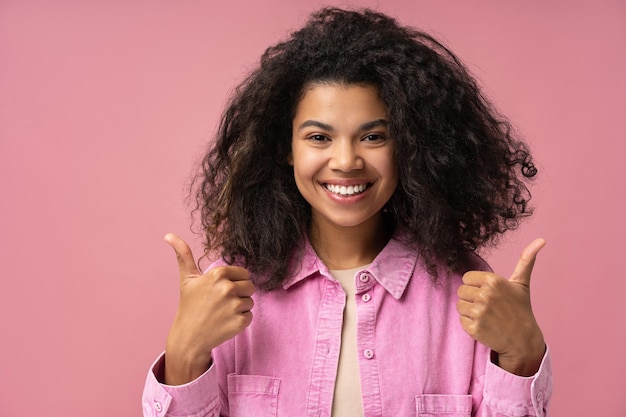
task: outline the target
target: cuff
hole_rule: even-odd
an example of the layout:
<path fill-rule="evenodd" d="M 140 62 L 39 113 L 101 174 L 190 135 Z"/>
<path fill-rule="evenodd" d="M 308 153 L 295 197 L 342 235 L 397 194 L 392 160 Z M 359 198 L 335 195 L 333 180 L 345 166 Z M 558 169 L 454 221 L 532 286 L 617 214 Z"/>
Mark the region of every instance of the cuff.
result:
<path fill-rule="evenodd" d="M 189 415 L 206 414 L 209 409 L 218 407 L 219 402 L 217 377 L 213 365 L 203 374 L 196 379 L 186 384 L 175 386 L 166 385 L 159 382 L 156 375 L 162 375 L 164 364 L 164 353 L 162 353 L 153 364 L 147 376 L 142 398 L 142 404 L 144 416 L 162 417 L 169 413 L 176 415 Z"/>
<path fill-rule="evenodd" d="M 489 361 L 486 368 L 485 378 L 484 401 L 489 408 L 502 414 L 515 416 L 526 415 L 541 417 L 546 416 L 549 401 L 552 394 L 552 376 L 550 351 L 547 347 L 540 367 L 535 375 L 528 377 L 517 376 L 506 371 Z"/>

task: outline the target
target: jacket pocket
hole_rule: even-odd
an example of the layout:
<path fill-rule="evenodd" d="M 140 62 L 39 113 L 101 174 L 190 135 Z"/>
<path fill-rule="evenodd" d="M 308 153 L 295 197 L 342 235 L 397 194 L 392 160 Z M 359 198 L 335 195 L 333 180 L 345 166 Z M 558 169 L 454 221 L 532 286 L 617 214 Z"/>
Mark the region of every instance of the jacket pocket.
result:
<path fill-rule="evenodd" d="M 470 417 L 472 409 L 472 395 L 448 395 L 426 394 L 416 396 L 416 408 L 418 417 Z"/>
<path fill-rule="evenodd" d="M 231 374 L 227 376 L 228 388 L 229 409 L 231 417 L 275 417 L 277 413 L 280 379 L 271 377 L 254 375 L 241 375 Z"/>

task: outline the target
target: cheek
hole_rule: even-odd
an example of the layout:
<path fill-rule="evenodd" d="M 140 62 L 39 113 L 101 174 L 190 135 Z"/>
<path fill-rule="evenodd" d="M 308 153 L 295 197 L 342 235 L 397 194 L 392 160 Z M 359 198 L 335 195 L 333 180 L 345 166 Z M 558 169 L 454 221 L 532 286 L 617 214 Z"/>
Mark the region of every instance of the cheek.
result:
<path fill-rule="evenodd" d="M 392 181 L 397 182 L 399 175 L 399 170 L 393 152 L 389 152 L 384 155 L 381 155 L 378 159 L 376 163 L 379 171 L 384 177 L 388 178 Z"/>
<path fill-rule="evenodd" d="M 295 175 L 302 177 L 312 177 L 316 173 L 319 168 L 320 163 L 319 158 L 317 158 L 316 154 L 317 153 L 303 150 L 294 150 L 292 158 L 292 166 L 294 167 L 294 171 Z"/>
<path fill-rule="evenodd" d="M 393 153 L 380 164 L 381 169 L 381 173 L 383 177 L 387 178 L 388 187 L 387 191 L 389 194 L 389 198 L 393 194 L 398 186 L 399 182 L 399 170 L 394 157 Z"/>
<path fill-rule="evenodd" d="M 397 165 L 394 164 L 391 170 L 396 186 L 397 186 L 400 177 L 400 173 Z"/>
<path fill-rule="evenodd" d="M 310 205 L 311 205 L 315 195 L 315 189 L 313 176 L 311 172 L 306 169 L 307 165 L 306 164 L 296 163 L 293 170 L 295 186 L 298 192 L 303 199 Z"/>
<path fill-rule="evenodd" d="M 310 165 L 307 160 L 302 158 L 300 155 L 296 154 L 292 160 L 293 172 L 295 181 L 298 188 L 302 193 L 302 188 L 307 182 L 307 180 L 310 180 L 311 174 Z"/>

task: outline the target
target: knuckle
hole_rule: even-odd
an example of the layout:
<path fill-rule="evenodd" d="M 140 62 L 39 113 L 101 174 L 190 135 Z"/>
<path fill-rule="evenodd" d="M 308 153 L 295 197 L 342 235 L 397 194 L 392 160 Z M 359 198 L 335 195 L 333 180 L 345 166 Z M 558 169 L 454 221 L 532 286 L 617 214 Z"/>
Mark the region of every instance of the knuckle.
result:
<path fill-rule="evenodd" d="M 220 279 L 214 283 L 213 288 L 214 292 L 218 295 L 225 298 L 233 294 L 234 290 L 234 288 L 232 282 L 228 280 L 224 279 Z"/>
<path fill-rule="evenodd" d="M 464 286 L 460 286 L 457 290 L 457 296 L 462 298 L 464 293 Z"/>
<path fill-rule="evenodd" d="M 252 313 L 249 311 L 242 313 L 235 316 L 234 323 L 238 333 L 242 331 L 249 326 L 252 320 Z"/>
<path fill-rule="evenodd" d="M 248 311 L 243 314 L 244 319 L 245 319 L 244 323 L 245 327 L 247 327 L 251 324 L 253 317 L 253 313 L 250 311 Z"/>
<path fill-rule="evenodd" d="M 192 256 L 192 253 L 190 248 L 186 246 L 182 246 L 184 247 L 178 247 L 175 251 L 176 255 L 178 259 L 186 259 L 191 256 Z"/>
<path fill-rule="evenodd" d="M 505 290 L 505 289 L 509 283 L 508 280 L 502 277 L 497 275 L 494 275 L 489 278 L 490 286 L 491 289 L 494 294 L 498 294 Z"/>
<path fill-rule="evenodd" d="M 220 266 L 213 268 L 206 273 L 215 280 L 219 280 L 227 278 L 227 269 L 223 266 Z"/>
<path fill-rule="evenodd" d="M 476 332 L 476 326 L 475 322 L 471 321 L 472 322 L 465 322 L 464 324 L 464 328 L 465 330 L 470 336 L 475 337 L 477 333 Z"/>
<path fill-rule="evenodd" d="M 492 292 L 490 288 L 484 288 L 480 290 L 482 291 L 477 292 L 476 297 L 476 303 L 479 304 L 487 304 L 489 303 L 492 296 Z"/>
<path fill-rule="evenodd" d="M 235 267 L 233 268 L 237 268 L 238 271 L 241 271 L 242 276 L 246 278 L 244 279 L 249 279 L 250 275 L 250 272 L 246 269 L 242 267 Z"/>
<path fill-rule="evenodd" d="M 484 277 L 479 294 L 483 299 L 488 299 L 493 297 L 501 291 L 503 284 L 502 279 L 496 276 L 492 275 L 488 275 Z"/>
<path fill-rule="evenodd" d="M 491 273 L 486 273 L 481 277 L 481 282 L 482 286 L 489 287 L 497 285 L 497 280 L 495 275 Z"/>
<path fill-rule="evenodd" d="M 245 305 L 244 300 L 238 297 L 234 298 L 232 298 L 229 302 L 230 307 L 231 311 L 235 312 L 236 313 L 245 309 Z"/>
<path fill-rule="evenodd" d="M 476 271 L 469 271 L 465 273 L 462 278 L 463 283 L 467 284 L 468 283 L 470 282 L 476 273 Z"/>
<path fill-rule="evenodd" d="M 486 309 L 484 304 L 476 304 L 472 305 L 470 313 L 473 317 L 479 319 L 483 316 L 484 316 Z"/>
<path fill-rule="evenodd" d="M 248 293 L 252 294 L 254 293 L 256 288 L 255 288 L 254 284 L 250 281 L 245 281 L 245 287 Z"/>

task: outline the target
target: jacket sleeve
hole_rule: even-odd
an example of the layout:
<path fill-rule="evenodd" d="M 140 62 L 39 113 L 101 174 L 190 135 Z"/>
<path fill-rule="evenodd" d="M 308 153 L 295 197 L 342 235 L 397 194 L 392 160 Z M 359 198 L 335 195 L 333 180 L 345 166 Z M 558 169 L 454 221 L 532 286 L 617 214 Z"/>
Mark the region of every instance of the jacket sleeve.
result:
<path fill-rule="evenodd" d="M 169 416 L 184 417 L 219 417 L 220 411 L 219 391 L 216 372 L 213 365 L 202 375 L 195 380 L 181 386 L 170 386 L 160 383 L 156 375 L 161 375 L 164 364 L 164 353 L 155 362 L 149 371 L 146 380 L 142 397 L 143 417 L 165 417 Z"/>
<path fill-rule="evenodd" d="M 552 377 L 550 352 L 548 347 L 542 361 L 540 368 L 536 374 L 530 377 L 521 377 L 507 372 L 489 361 L 485 372 L 483 398 L 475 417 L 543 417 L 547 416 L 548 407 L 552 392 Z"/>

